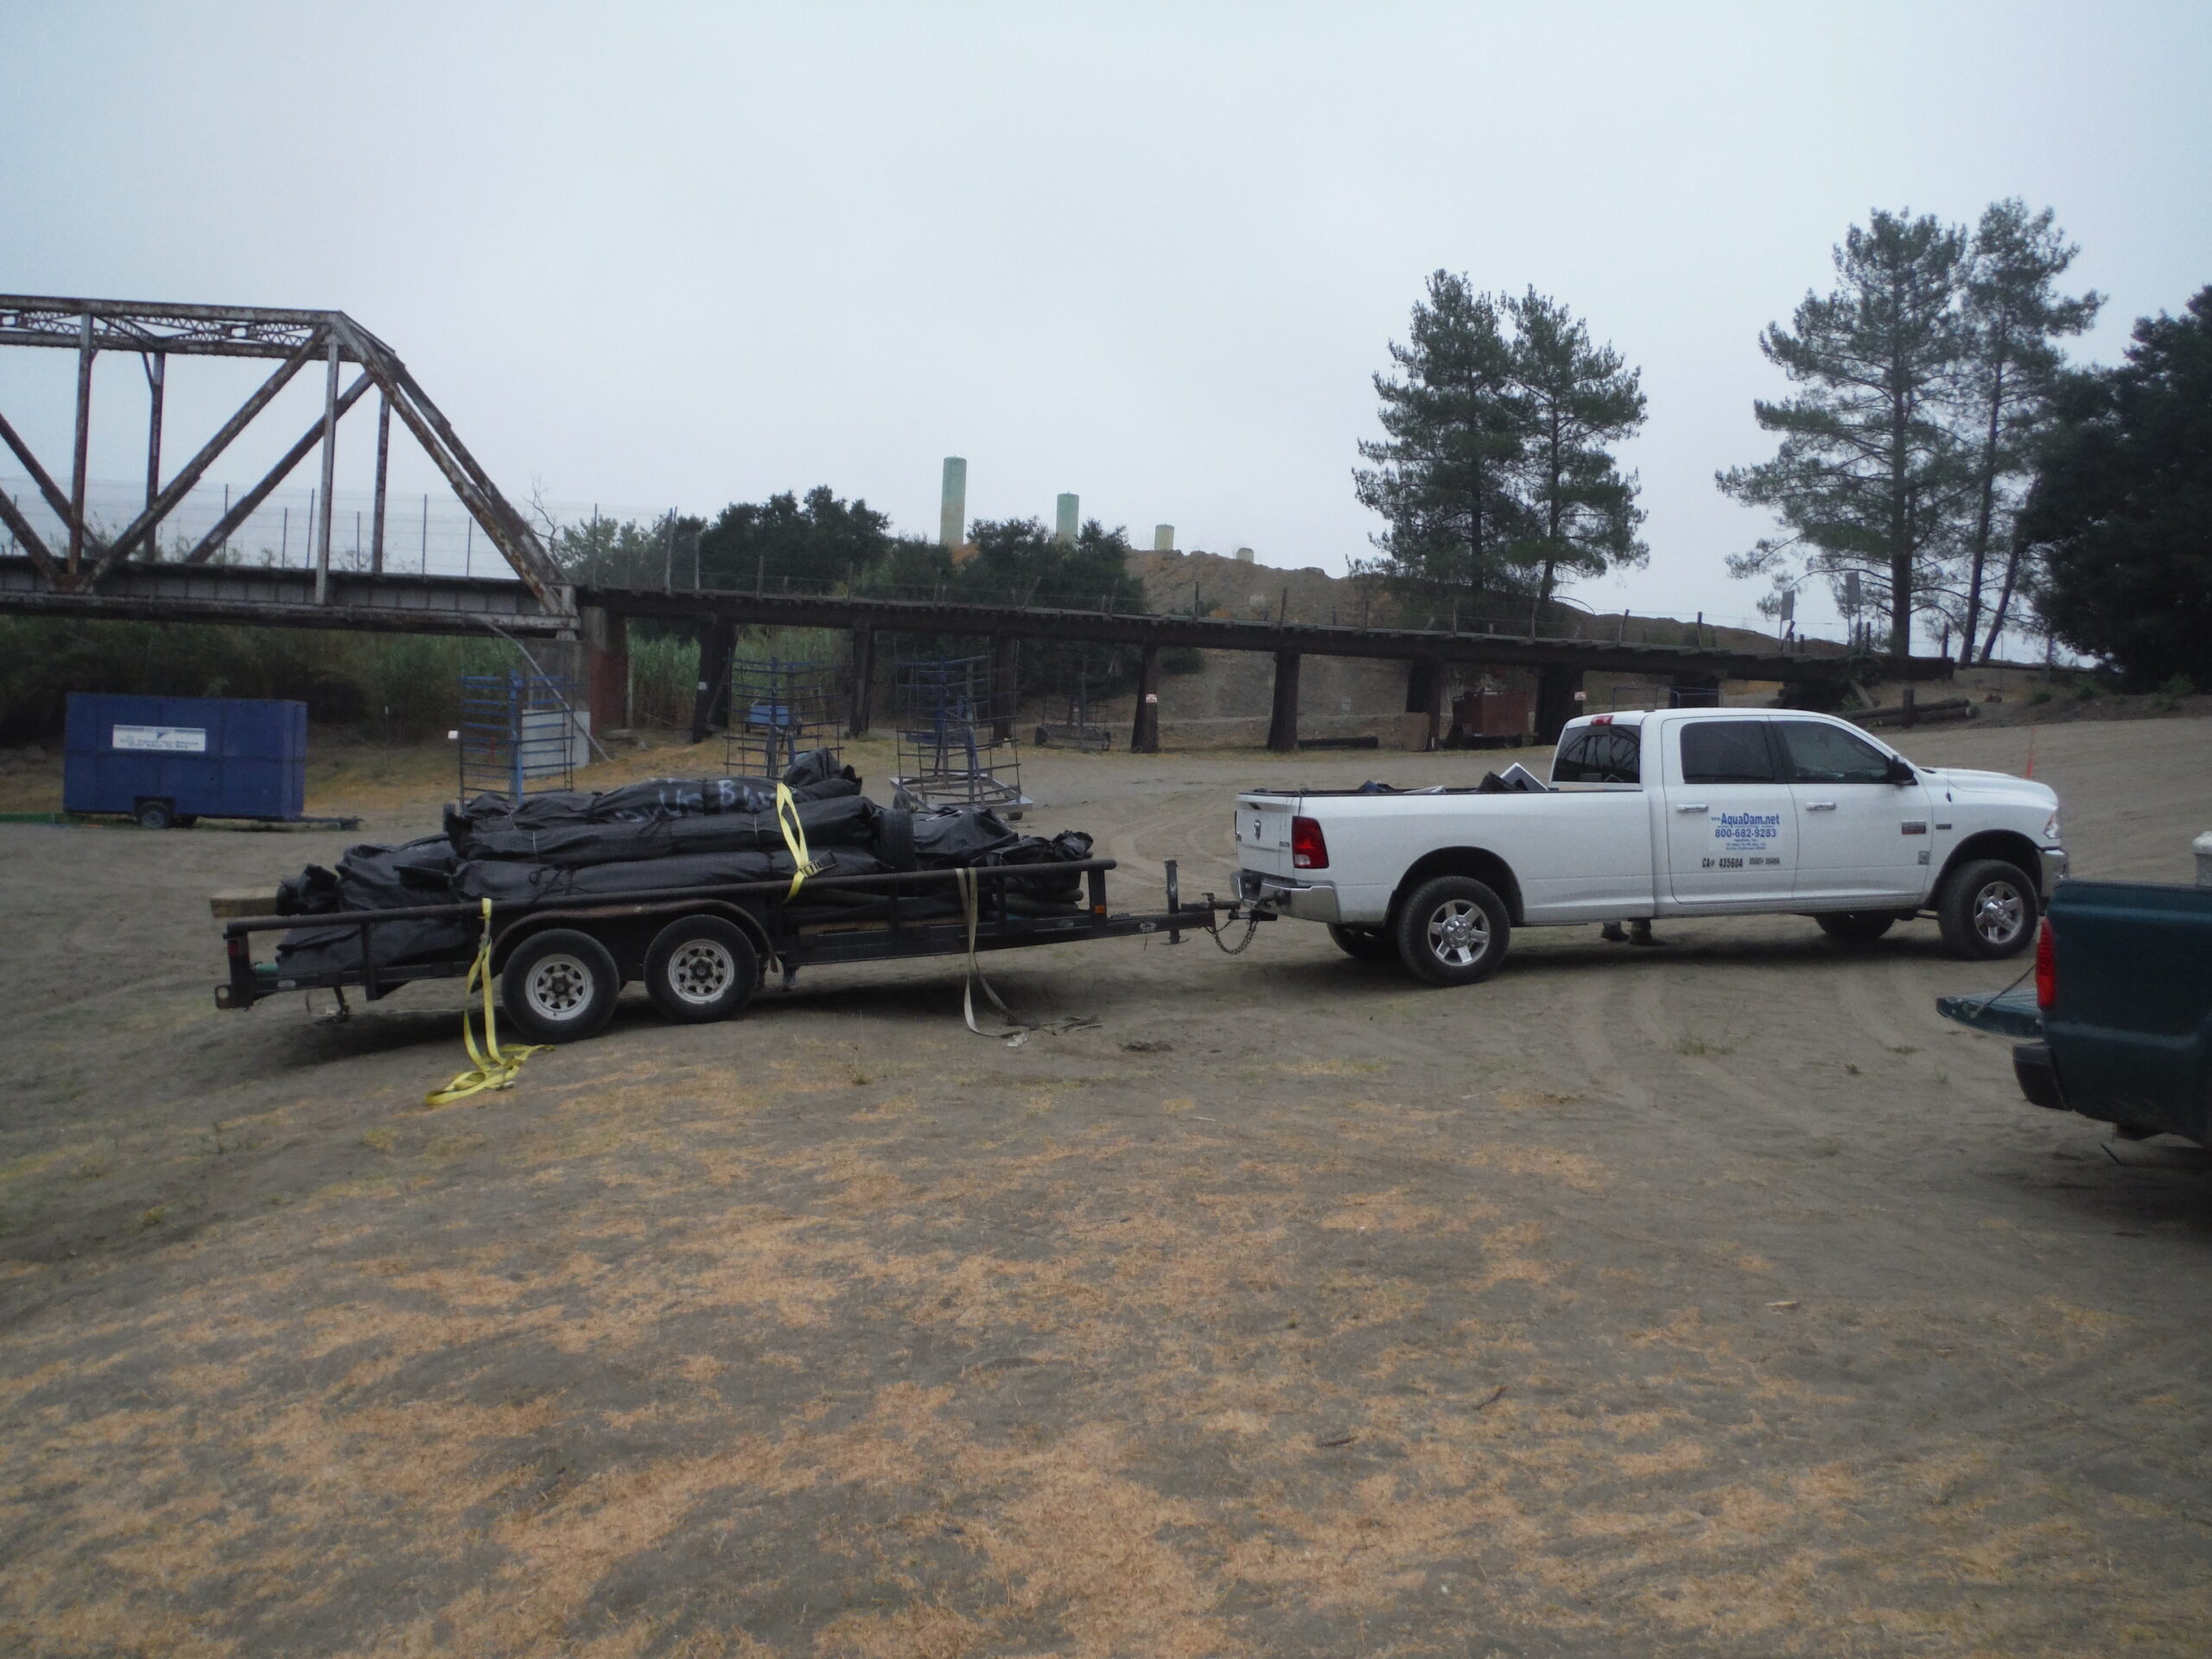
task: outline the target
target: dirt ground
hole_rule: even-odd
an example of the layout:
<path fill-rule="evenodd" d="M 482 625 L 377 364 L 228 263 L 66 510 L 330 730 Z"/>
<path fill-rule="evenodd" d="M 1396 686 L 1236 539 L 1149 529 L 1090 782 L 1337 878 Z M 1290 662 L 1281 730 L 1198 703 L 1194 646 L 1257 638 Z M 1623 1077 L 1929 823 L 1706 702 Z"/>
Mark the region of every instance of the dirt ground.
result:
<path fill-rule="evenodd" d="M 1936 994 L 1999 987 L 2015 971 L 1948 961 L 1926 922 L 1851 957 L 1793 918 L 1661 925 L 1662 950 L 1605 946 L 1592 928 L 1525 932 L 1492 982 L 1444 992 L 1340 957 L 1318 927 L 1277 924 L 1232 960 L 1205 940 L 1068 945 L 992 960 L 993 981 L 1027 1019 L 1096 1020 L 1008 1048 L 963 1028 L 957 971 L 940 963 L 815 971 L 728 1026 L 670 1028 L 633 992 L 604 1037 L 531 1058 L 517 1088 L 433 1111 L 422 1097 L 461 1067 L 454 985 L 416 987 L 332 1026 L 287 997 L 238 1015 L 212 1008 L 220 955 L 205 893 L 331 858 L 351 836 L 3 825 L 0 859 L 0 1650 L 41 1655 L 953 1656 L 2202 1654 L 2212 1624 L 2212 1165 L 2193 1147 L 2126 1142 L 2018 1097 L 2003 1043 L 1941 1022 Z M 1230 794 L 1245 783 L 1472 780 L 1490 756 L 1033 755 L 1033 828 L 1086 828 L 1117 859 L 1116 903 L 1154 900 L 1167 856 L 1192 890 L 1226 881 Z M 2061 791 L 2079 873 L 2189 880 L 2189 838 L 2212 825 L 2212 719 L 2044 729 L 2036 771 Z M 385 837 L 430 828 L 443 774 L 436 758 L 323 777 L 316 810 L 362 809 Z M 2025 732 L 1945 728 L 1907 736 L 1918 759 L 2018 769 Z M 683 750 L 626 760 L 624 774 L 683 768 Z"/>

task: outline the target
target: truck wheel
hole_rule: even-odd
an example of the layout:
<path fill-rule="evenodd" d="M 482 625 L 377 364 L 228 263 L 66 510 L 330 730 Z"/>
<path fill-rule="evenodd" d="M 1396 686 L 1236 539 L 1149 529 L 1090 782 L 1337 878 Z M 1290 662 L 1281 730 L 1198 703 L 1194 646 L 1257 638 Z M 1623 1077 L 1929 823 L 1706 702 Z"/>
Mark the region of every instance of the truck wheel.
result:
<path fill-rule="evenodd" d="M 1422 884 L 1402 906 L 1395 928 L 1395 945 L 1401 959 L 1416 976 L 1436 985 L 1469 985 L 1487 977 L 1506 954 L 1511 926 L 1505 906 L 1492 889 L 1480 881 L 1463 876 L 1442 876 Z"/>
<path fill-rule="evenodd" d="M 1815 917 L 1816 923 L 1829 939 L 1840 946 L 1864 945 L 1878 939 L 1891 929 L 1897 918 L 1889 912 L 1824 912 Z"/>
<path fill-rule="evenodd" d="M 2013 864 L 1995 859 L 1969 861 L 1954 872 L 1945 884 L 1936 908 L 1943 940 L 1951 955 L 1968 959 L 1995 959 L 2014 956 L 2033 942 L 2039 916 L 2039 903 L 2034 882 Z"/>
<path fill-rule="evenodd" d="M 1346 926 L 1332 924 L 1327 927 L 1329 937 L 1345 954 L 1356 959 L 1367 962 L 1382 962 L 1396 959 L 1396 945 L 1384 931 L 1374 928 Z"/>
<path fill-rule="evenodd" d="M 510 956 L 501 974 L 502 1002 L 508 1017 L 534 1039 L 553 1043 L 579 1040 L 599 1033 L 612 1015 L 620 983 L 620 971 L 607 948 L 586 932 L 568 929 L 553 929 L 529 937 Z"/>
<path fill-rule="evenodd" d="M 760 981 L 760 963 L 754 946 L 741 929 L 718 916 L 693 916 L 671 921 L 657 934 L 645 958 L 645 982 L 649 997 L 666 1017 L 679 1023 L 704 1023 L 732 1016 L 745 1007 Z"/>
<path fill-rule="evenodd" d="M 175 820 L 170 803 L 163 800 L 145 800 L 137 803 L 134 817 L 140 826 L 150 830 L 165 830 L 173 826 Z"/>

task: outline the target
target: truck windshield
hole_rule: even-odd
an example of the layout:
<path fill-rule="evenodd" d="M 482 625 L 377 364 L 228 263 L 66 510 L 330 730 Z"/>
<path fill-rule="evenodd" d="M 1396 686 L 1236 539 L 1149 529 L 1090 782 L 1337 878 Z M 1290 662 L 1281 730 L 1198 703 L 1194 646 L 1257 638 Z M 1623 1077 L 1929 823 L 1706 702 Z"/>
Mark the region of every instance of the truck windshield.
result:
<path fill-rule="evenodd" d="M 1640 728 L 1614 725 L 1586 727 L 1570 734 L 1559 748 L 1551 771 L 1554 785 L 1575 783 L 1635 785 L 1640 782 Z"/>

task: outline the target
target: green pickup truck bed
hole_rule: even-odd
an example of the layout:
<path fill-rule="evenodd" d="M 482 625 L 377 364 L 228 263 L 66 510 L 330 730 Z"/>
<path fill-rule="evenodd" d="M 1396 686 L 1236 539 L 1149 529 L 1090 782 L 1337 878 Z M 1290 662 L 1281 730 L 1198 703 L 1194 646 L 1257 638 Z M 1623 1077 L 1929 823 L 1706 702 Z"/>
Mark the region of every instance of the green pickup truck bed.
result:
<path fill-rule="evenodd" d="M 2026 1096 L 2036 1103 L 2109 1122 L 2137 1134 L 2165 1132 L 2212 1145 L 2212 888 L 2110 881 L 2068 880 L 2053 893 L 2038 950 L 2036 993 L 1939 998 L 1940 1011 L 1978 1028 L 2028 1039 L 2014 1049 L 2015 1072 Z"/>

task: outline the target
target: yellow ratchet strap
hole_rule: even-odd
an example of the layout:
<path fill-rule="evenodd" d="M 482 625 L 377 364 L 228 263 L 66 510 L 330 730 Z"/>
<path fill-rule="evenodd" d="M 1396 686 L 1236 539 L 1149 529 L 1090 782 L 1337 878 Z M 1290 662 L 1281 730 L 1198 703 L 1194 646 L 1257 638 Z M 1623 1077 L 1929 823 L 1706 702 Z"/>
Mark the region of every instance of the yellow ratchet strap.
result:
<path fill-rule="evenodd" d="M 786 895 L 787 902 L 797 895 L 804 880 L 810 875 L 819 874 L 823 867 L 810 861 L 804 830 L 797 809 L 797 804 L 788 786 L 779 783 L 775 787 L 775 814 L 787 849 L 796 864 L 795 873 Z"/>
<path fill-rule="evenodd" d="M 493 985 L 490 965 L 493 942 L 491 899 L 482 900 L 483 929 L 479 950 L 467 976 L 466 995 L 482 992 L 485 1042 L 482 1050 L 477 1046 L 466 1001 L 463 1008 L 464 1045 L 473 1069 L 457 1075 L 447 1087 L 425 1096 L 426 1105 L 441 1107 L 486 1089 L 505 1090 L 512 1086 L 524 1060 L 549 1046 L 512 1045 L 502 1051 L 496 1036 Z"/>

